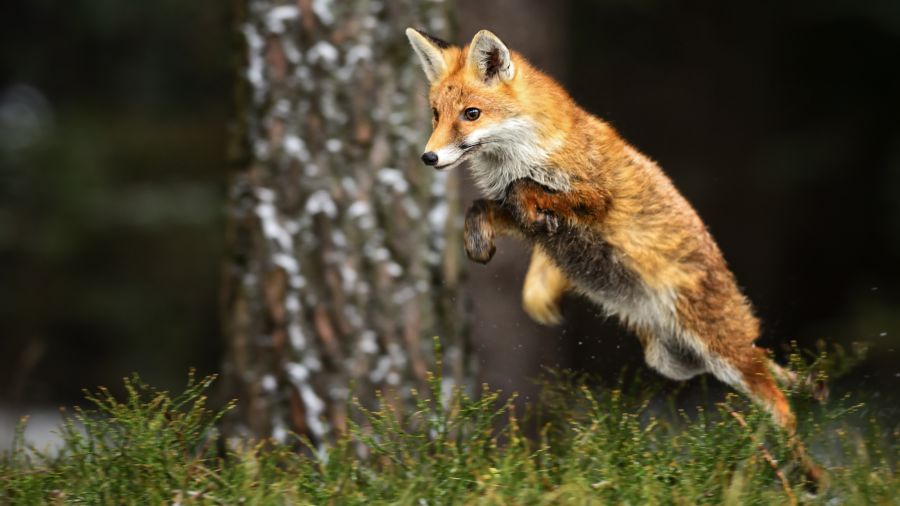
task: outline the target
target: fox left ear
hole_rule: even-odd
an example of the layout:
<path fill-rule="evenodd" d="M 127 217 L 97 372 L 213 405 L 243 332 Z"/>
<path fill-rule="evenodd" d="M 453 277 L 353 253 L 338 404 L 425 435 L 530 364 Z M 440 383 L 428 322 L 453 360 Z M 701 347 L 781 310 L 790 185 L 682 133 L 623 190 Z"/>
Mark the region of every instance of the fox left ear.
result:
<path fill-rule="evenodd" d="M 429 82 L 433 82 L 447 70 L 447 64 L 444 58 L 444 50 L 450 47 L 448 43 L 419 30 L 411 28 L 406 28 L 406 34 L 415 52 L 419 58 L 423 69 Z"/>
<path fill-rule="evenodd" d="M 474 37 L 469 47 L 468 62 L 476 70 L 486 83 L 492 82 L 495 78 L 504 81 L 510 80 L 514 77 L 515 71 L 510 52 L 506 46 L 498 37 L 488 30 L 481 30 Z"/>

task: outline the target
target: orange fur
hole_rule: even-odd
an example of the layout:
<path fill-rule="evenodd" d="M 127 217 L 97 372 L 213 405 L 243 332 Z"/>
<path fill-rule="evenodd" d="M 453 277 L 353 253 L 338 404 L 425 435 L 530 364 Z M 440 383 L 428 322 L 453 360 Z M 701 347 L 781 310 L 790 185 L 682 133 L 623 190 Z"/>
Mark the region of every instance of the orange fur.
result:
<path fill-rule="evenodd" d="M 466 218 L 466 251 L 472 259 L 487 263 L 493 254 L 493 236 L 498 233 L 518 235 L 535 245 L 522 296 L 526 311 L 540 323 L 556 323 L 559 319 L 559 303 L 565 291 L 572 290 L 587 296 L 638 334 L 649 364 L 666 376 L 681 380 L 706 371 L 745 393 L 771 412 L 774 420 L 789 433 L 794 433 L 795 419 L 786 398 L 775 382 L 769 357 L 752 343 L 759 335 L 759 323 L 702 220 L 656 164 L 624 141 L 610 125 L 580 108 L 554 80 L 532 67 L 522 56 L 508 50 L 496 36 L 482 30 L 466 48 L 431 46 L 433 39 L 407 32 L 425 67 L 432 64 L 430 100 L 435 112 L 434 131 L 425 149 L 453 159 L 451 166 L 466 158 L 471 163 L 473 176 L 488 198 L 476 201 Z M 474 122 L 463 115 L 466 108 L 477 108 L 481 114 Z M 811 477 L 822 473 L 806 458 Z"/>
<path fill-rule="evenodd" d="M 560 302 L 564 294 L 570 287 L 569 281 L 559 269 L 539 246 L 535 246 L 523 287 L 523 309 L 537 322 L 546 325 L 553 325 L 561 322 Z"/>

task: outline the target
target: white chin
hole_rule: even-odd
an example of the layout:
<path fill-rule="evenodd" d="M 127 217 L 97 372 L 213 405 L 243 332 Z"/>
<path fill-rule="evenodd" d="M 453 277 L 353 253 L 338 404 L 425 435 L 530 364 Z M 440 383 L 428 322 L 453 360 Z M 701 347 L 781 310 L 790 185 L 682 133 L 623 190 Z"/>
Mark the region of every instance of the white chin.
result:
<path fill-rule="evenodd" d="M 440 165 L 435 165 L 435 169 L 438 170 L 445 170 L 453 168 L 459 165 L 463 161 L 464 157 L 461 157 L 456 160 L 452 162 L 446 164 Z"/>

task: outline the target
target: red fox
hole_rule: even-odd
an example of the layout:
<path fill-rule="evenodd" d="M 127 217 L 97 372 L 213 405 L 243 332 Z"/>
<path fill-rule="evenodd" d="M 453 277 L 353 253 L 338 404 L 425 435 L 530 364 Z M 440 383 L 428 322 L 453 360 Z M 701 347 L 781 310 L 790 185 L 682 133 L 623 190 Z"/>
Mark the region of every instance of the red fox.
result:
<path fill-rule="evenodd" d="M 474 182 L 486 198 L 474 201 L 465 218 L 465 250 L 472 260 L 486 264 L 495 253 L 495 234 L 517 235 L 533 245 L 531 262 L 524 285 L 523 302 L 526 312 L 541 324 L 559 323 L 561 298 L 567 290 L 584 295 L 610 315 L 615 315 L 639 337 L 647 364 L 668 378 L 681 381 L 706 372 L 749 396 L 771 413 L 776 423 L 793 436 L 796 418 L 776 380 L 788 381 L 792 374 L 771 361 L 766 351 L 753 345 L 761 330 L 758 321 L 700 217 L 657 164 L 623 140 L 610 125 L 580 108 L 553 79 L 540 72 L 488 30 L 479 31 L 468 46 L 459 48 L 412 28 L 405 31 L 430 83 L 429 97 L 433 114 L 433 132 L 421 157 L 424 163 L 442 171 L 468 162 Z M 795 444 L 810 477 L 818 481 L 823 475 Z"/>

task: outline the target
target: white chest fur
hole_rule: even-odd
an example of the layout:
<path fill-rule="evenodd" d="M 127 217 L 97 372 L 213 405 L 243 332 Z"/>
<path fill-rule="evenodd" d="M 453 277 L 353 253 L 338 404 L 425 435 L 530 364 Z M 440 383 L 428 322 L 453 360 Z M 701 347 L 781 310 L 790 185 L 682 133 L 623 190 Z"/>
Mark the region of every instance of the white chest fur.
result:
<path fill-rule="evenodd" d="M 529 178 L 553 190 L 566 191 L 570 185 L 568 176 L 562 170 L 556 170 L 548 166 L 548 155 L 557 146 L 548 146 L 540 140 L 533 122 L 524 118 L 511 118 L 477 131 L 469 135 L 465 142 L 470 145 L 481 144 L 471 160 L 470 168 L 474 181 L 485 197 L 492 199 L 499 199 L 503 197 L 509 184 L 518 179 Z"/>

